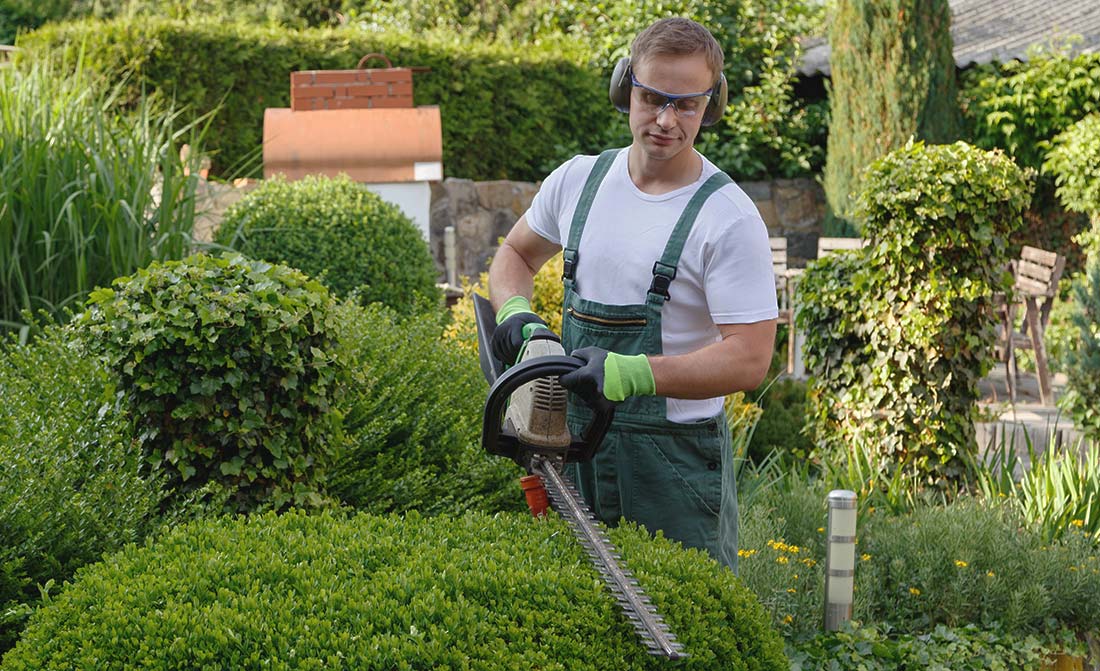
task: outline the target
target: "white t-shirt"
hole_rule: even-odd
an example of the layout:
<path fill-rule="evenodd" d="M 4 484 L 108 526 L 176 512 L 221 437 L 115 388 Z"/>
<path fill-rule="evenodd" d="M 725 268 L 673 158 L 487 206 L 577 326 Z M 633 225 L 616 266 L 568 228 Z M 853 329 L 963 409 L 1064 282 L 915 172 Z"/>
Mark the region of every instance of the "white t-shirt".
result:
<path fill-rule="evenodd" d="M 728 184 L 710 196 L 703 206 L 688 237 L 661 316 L 663 353 L 671 355 L 692 352 L 721 339 L 716 324 L 751 323 L 776 318 L 778 313 L 768 232 L 752 200 L 736 184 Z M 719 169 L 702 155 L 703 170 L 697 182 L 668 193 L 653 195 L 641 192 L 629 177 L 627 165 L 628 150 L 620 150 L 594 199 L 579 245 L 576 284 L 580 297 L 608 305 L 644 304 L 652 278 L 652 266 L 660 257 L 678 219 L 694 192 Z M 525 217 L 532 231 L 561 247 L 568 242 L 573 213 L 596 156 L 577 156 L 558 167 L 546 178 Z M 691 422 L 715 416 L 722 409 L 722 397 L 703 400 L 668 399 L 668 419 L 678 422 Z"/>

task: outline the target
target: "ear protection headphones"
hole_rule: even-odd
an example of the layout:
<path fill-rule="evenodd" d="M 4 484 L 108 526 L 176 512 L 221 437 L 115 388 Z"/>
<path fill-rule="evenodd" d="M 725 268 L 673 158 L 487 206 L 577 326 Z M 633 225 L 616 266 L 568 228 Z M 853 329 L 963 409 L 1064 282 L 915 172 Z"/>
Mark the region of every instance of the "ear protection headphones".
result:
<path fill-rule="evenodd" d="M 631 59 L 627 57 L 622 57 L 615 66 L 610 82 L 609 96 L 616 109 L 621 112 L 628 113 L 630 108 L 630 99 L 633 86 L 631 78 Z M 722 116 L 726 108 L 728 97 L 728 91 L 727 82 L 724 74 L 720 74 L 718 80 L 714 83 L 713 91 L 703 115 L 701 126 L 709 126 L 715 124 Z"/>

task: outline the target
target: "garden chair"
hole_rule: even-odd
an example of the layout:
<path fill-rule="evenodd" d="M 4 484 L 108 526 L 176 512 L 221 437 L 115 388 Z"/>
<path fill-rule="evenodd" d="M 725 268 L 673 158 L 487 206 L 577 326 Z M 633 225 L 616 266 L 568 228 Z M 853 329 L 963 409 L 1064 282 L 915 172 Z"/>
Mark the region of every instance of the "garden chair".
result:
<path fill-rule="evenodd" d="M 1017 350 L 1028 349 L 1034 350 L 1041 403 L 1045 405 L 1052 405 L 1051 378 L 1043 339 L 1065 264 L 1065 257 L 1056 253 L 1024 245 L 1019 259 L 1009 263 L 1015 280 L 1010 298 L 998 293 L 996 300 L 999 322 L 995 351 L 1006 366 L 1006 381 L 1010 399 L 1015 402 L 1019 372 L 1015 355 Z M 1025 309 L 1021 327 L 1017 329 L 1015 325 L 1018 309 Z"/>
<path fill-rule="evenodd" d="M 793 373 L 795 360 L 795 333 L 792 294 L 794 269 L 789 269 L 787 263 L 787 239 L 783 237 L 769 237 L 773 264 L 773 269 L 779 309 L 777 325 L 789 325 L 787 345 L 787 374 Z"/>

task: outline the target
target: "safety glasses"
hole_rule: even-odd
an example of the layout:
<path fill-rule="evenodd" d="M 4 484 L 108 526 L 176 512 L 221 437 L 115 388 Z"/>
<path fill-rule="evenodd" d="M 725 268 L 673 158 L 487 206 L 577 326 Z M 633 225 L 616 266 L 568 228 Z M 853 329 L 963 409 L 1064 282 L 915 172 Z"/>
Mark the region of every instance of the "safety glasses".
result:
<path fill-rule="evenodd" d="M 640 90 L 638 98 L 645 112 L 658 115 L 671 105 L 678 116 L 687 117 L 693 117 L 702 113 L 705 109 L 713 92 L 713 88 L 701 93 L 677 94 L 671 94 L 646 86 L 638 81 L 631 71 L 631 81 L 634 88 Z"/>

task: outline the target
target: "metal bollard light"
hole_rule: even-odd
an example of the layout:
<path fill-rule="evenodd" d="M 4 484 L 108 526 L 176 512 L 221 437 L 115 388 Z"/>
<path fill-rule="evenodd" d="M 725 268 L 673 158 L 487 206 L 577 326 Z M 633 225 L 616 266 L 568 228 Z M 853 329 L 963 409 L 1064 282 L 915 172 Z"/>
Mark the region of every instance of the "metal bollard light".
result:
<path fill-rule="evenodd" d="M 848 490 L 832 490 L 827 497 L 828 506 L 825 601 L 824 626 L 825 631 L 837 631 L 844 622 L 851 620 L 853 603 L 855 558 L 856 524 L 856 494 Z"/>

